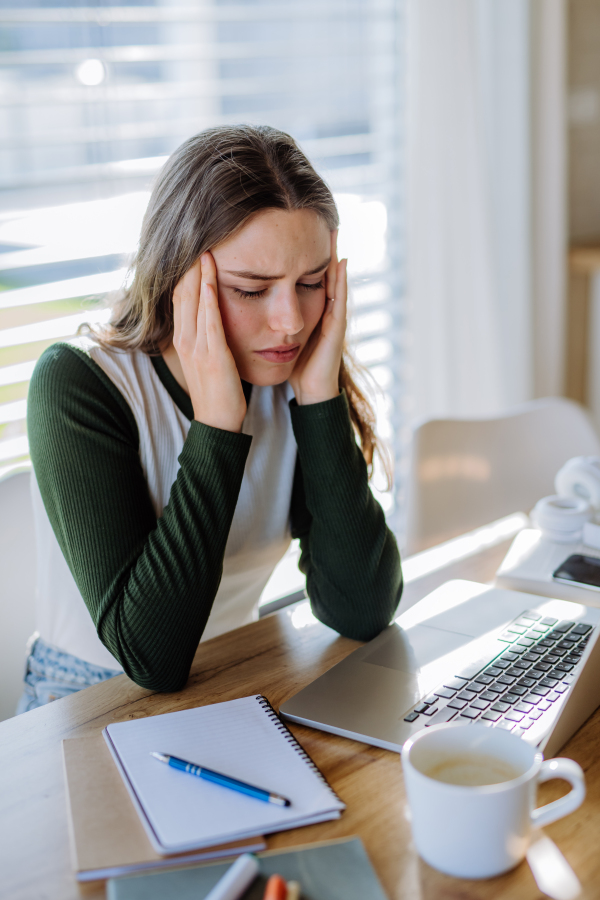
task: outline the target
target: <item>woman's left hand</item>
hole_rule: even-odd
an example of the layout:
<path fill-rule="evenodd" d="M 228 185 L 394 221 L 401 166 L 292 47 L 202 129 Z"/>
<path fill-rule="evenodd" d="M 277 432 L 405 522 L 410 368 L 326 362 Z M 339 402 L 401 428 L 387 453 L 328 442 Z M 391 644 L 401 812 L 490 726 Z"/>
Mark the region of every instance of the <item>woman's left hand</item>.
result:
<path fill-rule="evenodd" d="M 332 399 L 339 395 L 339 374 L 341 363 L 343 345 L 346 329 L 347 293 L 347 260 L 338 261 L 336 245 L 337 231 L 331 233 L 331 261 L 326 273 L 326 296 L 324 312 L 321 319 L 300 355 L 289 380 L 299 405 L 308 405 Z"/>

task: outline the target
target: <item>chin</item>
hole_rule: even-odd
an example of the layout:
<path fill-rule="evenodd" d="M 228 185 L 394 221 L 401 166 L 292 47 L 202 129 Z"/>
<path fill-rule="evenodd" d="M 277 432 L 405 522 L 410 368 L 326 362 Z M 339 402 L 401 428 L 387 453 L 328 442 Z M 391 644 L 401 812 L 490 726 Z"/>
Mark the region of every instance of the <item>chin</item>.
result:
<path fill-rule="evenodd" d="M 256 386 L 272 386 L 284 383 L 288 380 L 292 373 L 294 368 L 293 364 L 273 366 L 269 369 L 257 368 L 253 367 L 248 370 L 241 376 L 244 381 Z"/>

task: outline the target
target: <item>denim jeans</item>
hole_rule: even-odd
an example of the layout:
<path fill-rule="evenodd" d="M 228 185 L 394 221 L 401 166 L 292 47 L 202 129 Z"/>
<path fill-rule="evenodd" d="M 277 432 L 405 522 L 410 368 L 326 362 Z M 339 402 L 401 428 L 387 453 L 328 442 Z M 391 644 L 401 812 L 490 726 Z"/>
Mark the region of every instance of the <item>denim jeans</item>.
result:
<path fill-rule="evenodd" d="M 16 715 L 42 706 L 51 701 L 67 696 L 84 688 L 101 682 L 118 675 L 122 671 L 103 668 L 84 661 L 70 654 L 64 652 L 46 643 L 41 638 L 36 638 L 33 643 L 27 661 L 24 682 L 24 692 L 17 706 Z"/>

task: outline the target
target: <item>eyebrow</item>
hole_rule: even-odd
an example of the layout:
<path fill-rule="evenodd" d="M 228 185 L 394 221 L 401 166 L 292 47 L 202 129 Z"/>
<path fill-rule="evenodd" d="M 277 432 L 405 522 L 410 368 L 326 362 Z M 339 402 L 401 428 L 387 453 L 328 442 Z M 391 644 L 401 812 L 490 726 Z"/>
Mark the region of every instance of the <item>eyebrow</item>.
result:
<path fill-rule="evenodd" d="M 284 275 L 268 275 L 256 273 L 249 270 L 225 270 L 226 273 L 234 276 L 257 281 L 264 281 L 279 280 L 285 277 Z M 311 276 L 317 274 L 328 267 L 331 261 L 331 256 L 328 259 L 310 271 L 303 273 L 300 278 Z"/>

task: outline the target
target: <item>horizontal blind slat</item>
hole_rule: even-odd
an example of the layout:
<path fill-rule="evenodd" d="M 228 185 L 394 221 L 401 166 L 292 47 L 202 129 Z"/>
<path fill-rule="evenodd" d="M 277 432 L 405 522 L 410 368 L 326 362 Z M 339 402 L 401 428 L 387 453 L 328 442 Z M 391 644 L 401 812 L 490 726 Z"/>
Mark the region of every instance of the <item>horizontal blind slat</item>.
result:
<path fill-rule="evenodd" d="M 0 331 L 0 348 L 12 347 L 32 342 L 54 338 L 62 338 L 72 336 L 80 326 L 86 324 L 97 324 L 107 321 L 111 310 L 90 311 L 58 319 L 44 321 Z"/>
<path fill-rule="evenodd" d="M 301 47 L 304 58 L 323 58 L 326 53 L 330 62 L 337 57 L 358 56 L 364 52 L 367 41 L 370 51 L 378 52 L 390 46 L 390 37 L 384 34 L 370 40 L 366 35 L 346 42 L 339 47 L 324 39 L 316 39 L 308 44 L 305 40 L 264 42 L 208 43 L 137 45 L 127 45 L 108 47 L 89 47 L 12 51 L 0 51 L 0 65 L 9 66 L 22 65 L 57 65 L 76 64 L 92 57 L 108 63 L 129 63 L 192 60 L 213 61 L 226 60 L 285 59 Z"/>
<path fill-rule="evenodd" d="M 26 415 L 26 400 L 21 400 L 0 405 L 0 424 L 18 421 L 24 419 Z"/>
<path fill-rule="evenodd" d="M 35 367 L 36 361 L 33 360 L 28 362 L 12 365 L 0 367 L 0 387 L 29 381 Z"/>
<path fill-rule="evenodd" d="M 345 0 L 327 0 L 327 2 L 304 2 L 300 4 L 289 3 L 231 4 L 220 6 L 204 6 L 200 5 L 179 7 L 175 6 L 123 6 L 78 8 L 73 7 L 0 10 L 0 24 L 28 24 L 43 23 L 52 24 L 81 23 L 106 25 L 128 23 L 171 23 L 260 21 L 287 20 L 312 22 L 348 14 L 360 14 L 360 7 Z M 370 0 L 369 13 L 371 17 L 388 15 L 394 6 L 393 0 Z"/>
<path fill-rule="evenodd" d="M 15 438 L 4 441 L 0 441 L 0 461 L 4 461 L 21 456 L 27 455 L 29 449 L 27 437 L 23 437 Z"/>
<path fill-rule="evenodd" d="M 0 150 L 16 148 L 29 145 L 33 136 L 39 145 L 46 146 L 84 142 L 137 139 L 179 133 L 194 132 L 198 125 L 198 116 L 192 116 L 184 118 L 169 118 L 162 121 L 133 121 L 122 123 L 71 127 L 67 129 L 55 127 L 49 130 L 34 131 L 32 135 L 25 129 L 17 134 L 0 136 Z M 308 152 L 325 157 L 369 152 L 376 148 L 375 136 L 371 134 L 364 135 L 351 135 L 305 142 L 308 145 L 313 145 L 314 149 Z"/>
<path fill-rule="evenodd" d="M 122 82 L 115 85 L 108 83 L 96 89 L 74 85 L 57 84 L 53 87 L 43 83 L 35 86 L 23 84 L 17 96 L 0 90 L 0 109 L 36 107 L 41 109 L 48 101 L 58 105 L 67 105 L 79 102 L 93 107 L 102 104 L 120 105 L 133 101 L 157 102 L 188 99 L 218 100 L 223 98 L 299 92 L 297 77 L 283 74 L 275 80 L 271 77 L 254 76 L 216 80 L 209 76 L 196 82 L 144 84 Z M 322 78 L 316 73 L 311 77 L 307 77 L 303 82 L 301 90 L 303 96 L 322 93 Z"/>
<path fill-rule="evenodd" d="M 127 270 L 123 268 L 116 271 L 70 279 L 8 291 L 0 292 L 0 310 L 33 304 L 100 294 L 119 289 L 125 281 Z"/>

